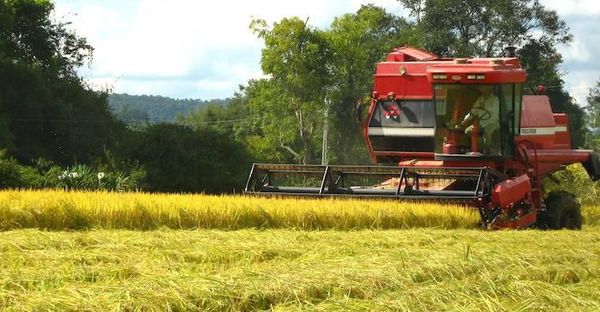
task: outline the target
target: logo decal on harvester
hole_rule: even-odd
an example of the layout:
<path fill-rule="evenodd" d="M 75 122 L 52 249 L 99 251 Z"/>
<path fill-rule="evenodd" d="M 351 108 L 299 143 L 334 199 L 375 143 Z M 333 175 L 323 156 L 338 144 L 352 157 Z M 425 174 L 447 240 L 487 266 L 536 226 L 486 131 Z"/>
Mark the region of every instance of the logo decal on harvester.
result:
<path fill-rule="evenodd" d="M 525 128 L 521 128 L 520 133 L 520 135 L 554 135 L 558 132 L 564 132 L 568 131 L 568 130 L 567 126 L 561 125 L 562 126 L 547 127 Z"/>
<path fill-rule="evenodd" d="M 535 128 L 522 128 L 521 131 L 521 135 L 534 134 L 538 133 L 537 132 Z"/>

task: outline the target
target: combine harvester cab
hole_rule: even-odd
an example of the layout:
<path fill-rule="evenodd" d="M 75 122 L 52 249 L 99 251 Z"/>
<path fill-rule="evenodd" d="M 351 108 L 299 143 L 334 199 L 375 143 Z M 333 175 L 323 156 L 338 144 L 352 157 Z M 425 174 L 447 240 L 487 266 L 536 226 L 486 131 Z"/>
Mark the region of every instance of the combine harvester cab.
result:
<path fill-rule="evenodd" d="M 460 59 L 442 59 L 428 52 L 408 47 L 393 49 L 384 62 L 379 63 L 374 77 L 374 90 L 363 132 L 366 145 L 371 158 L 378 166 L 341 166 L 254 164 L 247 182 L 245 192 L 249 194 L 286 195 L 343 196 L 406 199 L 461 202 L 478 209 L 484 226 L 491 229 L 508 228 L 525 228 L 536 224 L 550 228 L 581 228 L 577 199 L 567 193 L 556 194 L 544 202 L 541 180 L 569 163 L 582 163 L 593 180 L 600 180 L 600 160 L 591 150 L 572 150 L 567 115 L 560 113 L 552 113 L 547 95 L 522 95 L 526 74 L 517 57 Z M 565 203 L 572 211 L 563 211 Z"/>

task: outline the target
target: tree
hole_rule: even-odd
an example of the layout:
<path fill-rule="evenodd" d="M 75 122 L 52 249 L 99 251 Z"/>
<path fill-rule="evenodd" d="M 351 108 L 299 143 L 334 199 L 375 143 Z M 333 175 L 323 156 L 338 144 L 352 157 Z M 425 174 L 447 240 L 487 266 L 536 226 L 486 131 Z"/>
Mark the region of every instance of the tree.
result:
<path fill-rule="evenodd" d="M 415 41 L 412 29 L 405 20 L 388 13 L 384 9 L 369 5 L 361 7 L 355 14 L 347 14 L 336 19 L 329 30 L 313 29 L 297 18 L 284 19 L 270 27 L 264 21 L 256 20 L 250 26 L 265 43 L 261 60 L 263 71 L 270 76 L 266 79 L 251 81 L 244 92 L 249 111 L 261 123 L 250 128 L 256 130 L 253 135 L 248 137 L 255 149 L 272 156 L 275 161 L 316 162 L 322 140 L 325 103 L 329 103 L 328 112 L 330 127 L 328 157 L 332 163 L 359 163 L 368 161 L 360 130 L 362 124 L 356 121 L 353 112 L 356 100 L 370 95 L 375 64 L 383 59 L 392 47 Z"/>
<path fill-rule="evenodd" d="M 76 161 L 84 163 L 101 156 L 122 127 L 113 117 L 107 107 L 105 94 L 89 90 L 77 75 L 76 70 L 90 60 L 93 49 L 86 41 L 67 28 L 67 23 L 55 23 L 50 16 L 54 6 L 49 0 L 1 0 L 0 5 L 0 147 L 4 147 L 21 162 L 29 162 L 41 156 L 64 164 Z"/>
<path fill-rule="evenodd" d="M 93 47 L 87 43 L 86 39 L 80 37 L 66 27 L 70 24 L 63 22 L 56 23 L 49 17 L 54 9 L 54 5 L 49 0 L 1 0 L 0 5 L 0 57 L 7 59 L 15 63 L 24 64 L 41 68 L 45 72 L 52 72 L 61 77 L 77 79 L 76 69 L 83 65 L 92 57 Z"/>
<path fill-rule="evenodd" d="M 362 121 L 356 121 L 354 108 L 358 99 L 367 104 L 367 98 L 372 90 L 375 67 L 376 63 L 382 61 L 392 48 L 406 44 L 414 44 L 416 37 L 413 29 L 409 23 L 402 18 L 389 13 L 385 9 L 370 5 L 361 7 L 356 13 L 348 14 L 335 18 L 329 30 L 326 35 L 334 55 L 332 62 L 332 77 L 330 87 L 332 104 L 330 109 L 332 125 L 330 151 L 331 163 L 364 163 L 368 161 L 368 154 L 362 140 Z"/>
<path fill-rule="evenodd" d="M 585 131 L 583 118 L 584 113 L 564 89 L 564 84 L 558 67 L 562 62 L 562 57 L 556 46 L 569 44 L 573 39 L 565 22 L 560 19 L 555 11 L 547 9 L 536 0 L 397 0 L 410 10 L 411 14 L 417 21 L 416 26 L 420 36 L 419 45 L 442 56 L 455 57 L 497 57 L 503 55 L 504 48 L 510 46 L 516 47 L 522 63 L 528 72 L 528 85 L 535 86 L 542 84 L 549 86 L 548 94 L 554 112 L 565 112 L 569 114 L 573 145 L 578 146 L 583 144 Z"/>
<path fill-rule="evenodd" d="M 146 173 L 142 182 L 145 190 L 156 192 L 196 192 L 219 193 L 231 192 L 235 190 L 240 191 L 249 171 L 251 160 L 243 145 L 224 134 L 208 128 L 194 130 L 185 126 L 170 124 L 156 124 L 135 132 L 128 145 L 120 149 L 121 157 L 137 161 L 142 167 Z"/>
<path fill-rule="evenodd" d="M 435 53 L 445 56 L 464 57 L 478 56 L 483 57 L 491 57 L 500 55 L 505 47 L 510 46 L 522 47 L 532 42 L 536 42 L 548 44 L 553 47 L 559 44 L 571 43 L 572 37 L 564 21 L 560 20 L 556 12 L 547 9 L 536 0 L 397 0 L 410 10 L 411 14 L 417 21 L 417 26 L 420 30 L 421 45 Z"/>
<path fill-rule="evenodd" d="M 309 26 L 296 17 L 285 18 L 269 27 L 264 20 L 253 20 L 250 27 L 259 37 L 264 40 L 265 46 L 262 51 L 261 66 L 264 73 L 270 75 L 269 84 L 257 83 L 252 90 L 257 95 L 249 105 L 262 116 L 266 116 L 270 120 L 265 120 L 265 135 L 278 137 L 270 140 L 276 141 L 279 148 L 283 149 L 293 156 L 295 160 L 306 164 L 316 161 L 318 148 L 315 138 L 319 137 L 322 121 L 324 100 L 327 95 L 327 87 L 330 76 L 330 67 L 331 51 L 322 32 Z M 277 130 L 272 132 L 266 123 L 277 122 Z M 294 132 L 284 136 L 277 133 L 282 132 Z"/>
<path fill-rule="evenodd" d="M 585 108 L 588 114 L 587 117 L 587 125 L 591 130 L 586 139 L 586 143 L 587 147 L 595 149 L 596 151 L 600 151 L 600 79 L 594 87 L 590 89 L 587 98 L 587 102 L 588 104 Z"/>

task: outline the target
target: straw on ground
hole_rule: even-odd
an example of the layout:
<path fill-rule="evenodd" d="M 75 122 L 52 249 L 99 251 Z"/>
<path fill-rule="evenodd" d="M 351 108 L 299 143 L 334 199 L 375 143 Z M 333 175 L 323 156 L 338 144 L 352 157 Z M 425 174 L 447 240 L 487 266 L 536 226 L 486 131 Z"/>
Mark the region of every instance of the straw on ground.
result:
<path fill-rule="evenodd" d="M 436 310 L 483 311 L 600 311 L 600 245 L 598 227 L 578 231 L 499 231 L 422 229 L 341 231 L 259 230 L 222 231 L 218 230 L 167 230 L 136 232 L 121 230 L 58 232 L 44 232 L 37 230 L 19 230 L 0 233 L 0 309 L 31 311 L 60 310 L 123 311 L 241 311 L 270 309 L 281 310 L 391 310 L 429 311 Z"/>

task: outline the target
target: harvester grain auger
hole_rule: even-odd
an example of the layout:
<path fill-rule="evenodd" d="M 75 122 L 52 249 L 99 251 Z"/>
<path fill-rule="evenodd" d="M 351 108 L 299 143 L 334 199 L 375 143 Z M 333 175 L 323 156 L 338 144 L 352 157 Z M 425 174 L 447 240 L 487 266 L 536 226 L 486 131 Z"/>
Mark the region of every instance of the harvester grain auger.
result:
<path fill-rule="evenodd" d="M 549 228 L 581 228 L 581 217 L 577 200 L 567 192 L 550 193 L 545 200 L 541 183 L 542 179 L 569 164 L 582 163 L 592 180 L 600 180 L 600 159 L 593 151 L 572 149 L 567 114 L 553 113 L 547 95 L 522 95 L 523 85 L 526 80 L 526 74 L 517 57 L 457 59 L 442 59 L 431 53 L 410 47 L 401 47 L 393 50 L 384 62 L 378 63 L 374 79 L 374 89 L 363 132 L 366 145 L 372 160 L 378 164 L 394 164 L 394 166 L 341 166 L 254 164 L 244 192 L 251 194 L 266 194 L 369 197 L 461 202 L 478 209 L 484 226 L 491 229 L 508 228 L 524 228 L 534 225 Z"/>

